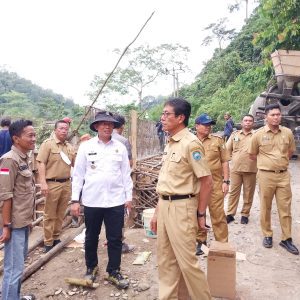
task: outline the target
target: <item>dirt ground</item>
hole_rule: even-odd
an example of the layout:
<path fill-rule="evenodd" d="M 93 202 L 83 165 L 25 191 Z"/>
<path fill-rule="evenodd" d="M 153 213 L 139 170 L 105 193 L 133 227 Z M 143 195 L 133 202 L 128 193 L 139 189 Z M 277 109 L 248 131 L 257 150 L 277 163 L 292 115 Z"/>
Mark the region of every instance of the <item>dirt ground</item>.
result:
<path fill-rule="evenodd" d="M 105 281 L 105 269 L 107 261 L 106 248 L 102 246 L 104 239 L 102 232 L 99 250 L 100 274 L 98 281 L 101 285 L 95 290 L 79 288 L 67 285 L 64 281 L 64 277 L 81 277 L 85 274 L 84 253 L 81 248 L 66 248 L 57 256 L 45 265 L 37 272 L 23 283 L 22 289 L 23 293 L 30 292 L 34 293 L 38 299 L 104 299 L 124 299 L 151 300 L 158 299 L 158 281 L 156 259 L 156 240 L 145 237 L 144 229 L 126 229 L 126 242 L 136 245 L 135 252 L 122 255 L 122 272 L 129 277 L 131 283 L 129 289 L 125 291 L 120 291 Z M 275 201 L 272 212 L 272 219 L 274 234 L 273 238 L 274 244 L 273 249 L 265 249 L 262 245 L 262 236 L 259 224 L 259 205 L 258 192 L 256 189 L 255 198 L 248 225 L 241 225 L 239 212 L 234 223 L 229 224 L 230 240 L 238 252 L 246 253 L 246 260 L 237 261 L 236 299 L 259 300 L 271 299 L 296 300 L 300 299 L 300 256 L 292 255 L 278 245 L 280 241 L 281 231 Z M 300 161 L 291 161 L 291 166 L 293 197 L 292 209 L 293 219 L 293 241 L 300 249 Z M 150 258 L 143 266 L 131 265 L 140 251 L 152 251 Z M 202 269 L 206 271 L 207 257 L 200 257 L 199 262 Z M 144 291 L 137 291 L 140 287 L 150 288 Z M 214 236 L 210 231 L 210 241 Z"/>

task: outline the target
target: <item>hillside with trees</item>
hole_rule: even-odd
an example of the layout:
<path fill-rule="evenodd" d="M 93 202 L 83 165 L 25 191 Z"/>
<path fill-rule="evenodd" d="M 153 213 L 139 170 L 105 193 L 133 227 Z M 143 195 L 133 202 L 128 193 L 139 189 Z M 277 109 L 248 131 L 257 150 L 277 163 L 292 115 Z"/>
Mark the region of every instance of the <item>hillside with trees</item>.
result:
<path fill-rule="evenodd" d="M 223 115 L 226 111 L 230 111 L 237 123 L 242 115 L 248 112 L 252 103 L 259 94 L 266 89 L 274 74 L 272 63 L 269 55 L 277 49 L 300 50 L 300 1 L 296 0 L 261 0 L 259 5 L 242 29 L 231 41 L 228 47 L 224 49 L 219 48 L 215 50 L 213 57 L 206 63 L 202 71 L 196 78 L 195 82 L 188 86 L 186 86 L 180 90 L 180 95 L 190 100 L 193 108 L 192 116 L 193 118 L 201 113 L 206 112 L 216 119 L 220 130 L 223 125 Z"/>

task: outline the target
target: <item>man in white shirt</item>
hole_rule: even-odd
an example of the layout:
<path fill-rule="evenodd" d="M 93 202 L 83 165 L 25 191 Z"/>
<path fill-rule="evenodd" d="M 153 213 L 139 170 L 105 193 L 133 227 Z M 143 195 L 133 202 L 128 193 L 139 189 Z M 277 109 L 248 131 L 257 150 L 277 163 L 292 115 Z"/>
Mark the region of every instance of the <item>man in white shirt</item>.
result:
<path fill-rule="evenodd" d="M 72 193 L 72 202 L 71 211 L 74 216 L 78 216 L 80 212 L 79 196 L 82 189 L 82 203 L 84 207 L 84 212 L 86 228 L 85 247 L 85 257 L 87 269 L 86 278 L 95 281 L 98 270 L 98 259 L 97 254 L 98 240 L 103 220 L 105 225 L 107 242 L 108 256 L 108 262 L 106 270 L 110 276 L 106 279 L 121 289 L 127 288 L 129 284 L 128 280 L 124 279 L 120 272 L 122 241 L 122 230 L 124 223 L 124 209 L 131 210 L 132 192 L 133 184 L 130 175 L 131 172 L 126 147 L 120 142 L 111 138 L 114 127 L 118 122 L 113 117 L 111 113 L 103 111 L 97 114 L 94 121 L 90 125 L 91 130 L 98 132 L 98 136 L 91 139 L 80 145 L 77 155 L 73 172 Z"/>

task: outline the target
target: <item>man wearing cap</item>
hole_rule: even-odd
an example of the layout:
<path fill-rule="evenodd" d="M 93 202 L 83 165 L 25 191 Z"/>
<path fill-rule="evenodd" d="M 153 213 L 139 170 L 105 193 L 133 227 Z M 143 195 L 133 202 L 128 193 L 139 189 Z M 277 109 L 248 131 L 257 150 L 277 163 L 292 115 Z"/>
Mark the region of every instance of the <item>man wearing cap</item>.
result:
<path fill-rule="evenodd" d="M 243 204 L 241 212 L 241 224 L 248 224 L 248 220 L 255 190 L 257 169 L 256 162 L 250 159 L 248 152 L 250 140 L 254 133 L 253 129 L 254 119 L 252 115 L 246 114 L 248 115 L 243 116 L 241 123 L 242 129 L 234 132 L 230 137 L 226 144 L 226 147 L 232 157 L 231 170 L 231 185 L 228 202 L 227 217 L 227 223 L 234 221 L 234 217 L 236 213 L 239 201 L 242 185 L 243 187 Z"/>
<path fill-rule="evenodd" d="M 211 299 L 209 288 L 205 275 L 199 268 L 198 261 L 194 253 L 195 239 L 198 227 L 205 229 L 205 214 L 208 200 L 210 195 L 212 182 L 211 173 L 203 155 L 204 150 L 202 145 L 195 135 L 189 132 L 187 126 L 191 111 L 191 104 L 182 98 L 169 99 L 165 104 L 161 117 L 163 128 L 170 136 L 169 141 L 164 150 L 157 186 L 159 198 L 155 213 L 151 221 L 151 230 L 157 233 L 157 257 L 159 277 L 159 300 L 177 299 L 181 280 L 184 280 L 191 298 L 204 300 Z"/>
<path fill-rule="evenodd" d="M 224 138 L 226 142 L 228 140 L 230 136 L 233 131 L 234 123 L 229 112 L 226 112 L 224 115 L 225 122 L 224 133 Z"/>
<path fill-rule="evenodd" d="M 213 185 L 211 197 L 208 205 L 214 234 L 216 241 L 223 242 L 228 242 L 228 229 L 225 212 L 224 211 L 224 199 L 229 189 L 229 163 L 230 157 L 225 145 L 224 140 L 219 136 L 211 134 L 211 126 L 215 124 L 211 117 L 204 113 L 197 117 L 195 121 L 197 134 L 198 139 L 201 141 L 205 150 L 205 157 L 211 171 L 213 180 Z M 200 229 L 197 236 L 198 245 L 197 243 L 196 255 L 202 255 L 201 244 L 206 244 L 207 236 L 207 231 Z"/>
<path fill-rule="evenodd" d="M 86 228 L 85 246 L 86 278 L 95 281 L 98 270 L 98 257 L 97 252 L 99 235 L 103 221 L 105 225 L 107 242 L 108 258 L 108 263 L 106 269 L 109 275 L 106 279 L 121 289 L 127 288 L 129 283 L 120 272 L 122 241 L 122 230 L 124 223 L 124 210 L 131 210 L 132 192 L 133 183 L 130 176 L 131 172 L 126 147 L 120 142 L 112 138 L 112 132 L 117 123 L 110 112 L 103 111 L 96 114 L 94 121 L 90 125 L 90 129 L 98 133 L 97 136 L 81 144 L 78 150 L 73 173 L 72 196 L 72 202 L 71 211 L 74 216 L 78 216 L 80 212 L 79 196 L 82 190 L 82 203 L 84 207 L 84 212 Z"/>
<path fill-rule="evenodd" d="M 292 223 L 291 208 L 292 196 L 290 180 L 290 173 L 288 172 L 289 160 L 296 149 L 294 137 L 290 129 L 280 125 L 282 116 L 279 104 L 271 104 L 265 107 L 265 126 L 256 131 L 252 137 L 249 149 L 250 158 L 257 161 L 260 202 L 260 220 L 262 232 L 264 237 L 263 242 L 263 247 L 270 248 L 273 246 L 273 232 L 271 226 L 271 214 L 273 197 L 275 196 L 279 217 L 282 232 L 280 245 L 292 254 L 299 255 L 299 251 L 292 241 L 291 228 Z"/>
<path fill-rule="evenodd" d="M 59 120 L 55 124 L 54 132 L 52 136 L 44 141 L 41 145 L 36 159 L 38 163 L 38 167 L 39 181 L 41 185 L 41 192 L 46 198 L 44 212 L 44 252 L 48 252 L 61 241 L 59 238 L 66 209 L 71 197 L 71 167 L 74 161 L 74 150 L 71 144 L 66 141 L 69 129 L 69 123 L 63 120 Z"/>

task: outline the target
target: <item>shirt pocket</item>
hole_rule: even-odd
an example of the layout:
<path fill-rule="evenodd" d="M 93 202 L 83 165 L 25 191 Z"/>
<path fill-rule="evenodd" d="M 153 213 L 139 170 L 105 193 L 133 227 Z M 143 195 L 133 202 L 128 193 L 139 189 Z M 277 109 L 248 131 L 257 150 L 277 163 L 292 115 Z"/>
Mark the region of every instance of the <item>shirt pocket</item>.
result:
<path fill-rule="evenodd" d="M 51 150 L 51 155 L 50 159 L 53 161 L 57 161 L 61 159 L 60 152 L 59 150 Z"/>
<path fill-rule="evenodd" d="M 33 183 L 32 172 L 28 169 L 20 171 L 19 172 L 19 177 L 20 183 L 19 181 L 20 187 L 20 192 L 28 193 L 28 192 L 32 191 L 33 187 Z"/>
<path fill-rule="evenodd" d="M 168 168 L 168 171 L 171 173 L 176 174 L 181 171 L 182 171 L 180 167 L 181 166 L 181 162 L 182 158 L 180 155 L 173 153 L 170 157 Z"/>
<path fill-rule="evenodd" d="M 113 154 L 111 158 L 111 162 L 112 170 L 115 172 L 119 171 L 121 169 L 122 159 L 122 155 L 118 154 Z"/>
<path fill-rule="evenodd" d="M 280 140 L 280 145 L 282 152 L 282 154 L 286 154 L 288 152 L 289 148 L 289 143 L 288 139 L 284 139 L 286 138 Z"/>
<path fill-rule="evenodd" d="M 273 144 L 271 140 L 265 140 L 267 141 L 263 141 L 261 142 L 261 146 L 260 146 L 262 151 L 265 153 L 272 151 L 273 147 Z"/>

